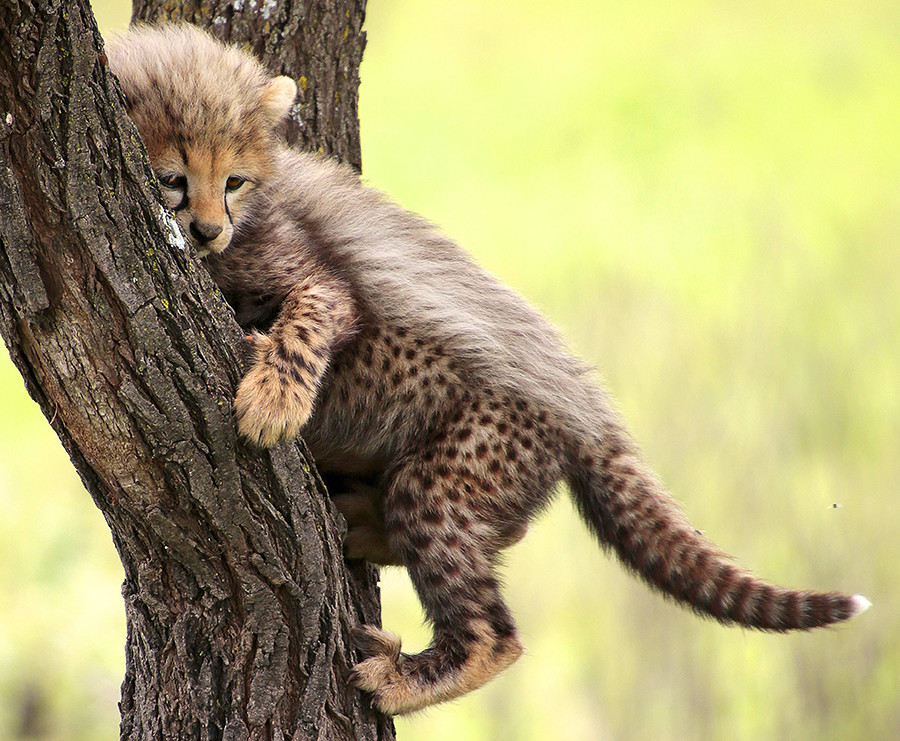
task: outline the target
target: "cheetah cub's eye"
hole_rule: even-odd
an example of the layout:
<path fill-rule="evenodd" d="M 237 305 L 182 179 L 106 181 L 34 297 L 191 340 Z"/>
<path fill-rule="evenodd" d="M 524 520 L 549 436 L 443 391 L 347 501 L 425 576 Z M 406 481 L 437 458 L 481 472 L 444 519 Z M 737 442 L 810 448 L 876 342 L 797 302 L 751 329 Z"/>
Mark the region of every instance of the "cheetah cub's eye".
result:
<path fill-rule="evenodd" d="M 169 174 L 158 175 L 158 179 L 163 187 L 172 190 L 184 190 L 186 186 L 186 179 L 183 175 Z"/>
<path fill-rule="evenodd" d="M 228 192 L 232 192 L 236 191 L 242 187 L 245 182 L 248 180 L 239 176 L 230 176 L 226 181 L 226 189 Z"/>

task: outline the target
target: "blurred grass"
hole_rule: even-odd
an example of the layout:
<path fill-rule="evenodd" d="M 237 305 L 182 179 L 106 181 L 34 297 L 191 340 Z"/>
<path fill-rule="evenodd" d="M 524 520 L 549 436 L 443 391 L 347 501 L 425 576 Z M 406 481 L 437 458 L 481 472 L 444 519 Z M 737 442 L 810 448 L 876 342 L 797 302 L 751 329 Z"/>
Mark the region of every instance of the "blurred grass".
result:
<path fill-rule="evenodd" d="M 900 415 L 900 137 L 900 7 L 876 0 L 720 3 L 583 0 L 517 3 L 372 0 L 361 100 L 364 170 L 368 181 L 440 224 L 494 271 L 543 308 L 602 373 L 649 457 L 700 527 L 758 573 L 785 584 L 862 591 L 875 607 L 851 626 L 805 635 L 759 635 L 709 624 L 654 597 L 600 553 L 563 499 L 508 556 L 507 593 L 530 652 L 500 680 L 459 702 L 398 722 L 400 739 L 564 739 L 900 739 L 900 664 L 898 508 Z M 45 738 L 114 739 L 124 630 L 118 585 L 122 575 L 105 526 L 8 361 L 0 362 L 0 613 L 0 738 L 17 738 L 23 707 L 38 707 Z M 416 600 L 403 572 L 385 572 L 384 620 L 412 649 L 427 642 Z M 95 3 L 103 30 L 127 23 L 128 6 Z"/>

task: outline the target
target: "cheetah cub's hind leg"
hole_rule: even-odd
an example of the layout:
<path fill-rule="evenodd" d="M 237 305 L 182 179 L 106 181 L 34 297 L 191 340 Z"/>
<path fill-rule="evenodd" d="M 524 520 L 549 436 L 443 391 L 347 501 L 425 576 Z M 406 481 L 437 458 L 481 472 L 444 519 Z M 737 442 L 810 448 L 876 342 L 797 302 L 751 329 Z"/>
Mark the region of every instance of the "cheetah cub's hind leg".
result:
<path fill-rule="evenodd" d="M 377 565 L 403 565 L 402 557 L 391 547 L 387 537 L 381 505 L 381 490 L 356 478 L 334 477 L 326 480 L 326 484 L 336 507 L 348 523 L 344 544 L 345 557 L 349 559 L 361 559 Z"/>
<path fill-rule="evenodd" d="M 489 518 L 460 497 L 452 505 L 442 490 L 454 486 L 461 492 L 465 481 L 473 479 L 462 474 L 442 479 L 439 487 L 429 475 L 430 466 L 411 463 L 394 476 L 387 487 L 385 504 L 387 539 L 405 563 L 433 630 L 433 638 L 427 650 L 415 655 L 401 653 L 399 638 L 368 625 L 357 632 L 357 648 L 364 659 L 354 667 L 350 680 L 358 687 L 371 693 L 378 708 L 387 714 L 403 714 L 460 696 L 490 681 L 524 652 L 509 611 L 502 599 L 494 572 L 495 545 L 502 540 Z"/>

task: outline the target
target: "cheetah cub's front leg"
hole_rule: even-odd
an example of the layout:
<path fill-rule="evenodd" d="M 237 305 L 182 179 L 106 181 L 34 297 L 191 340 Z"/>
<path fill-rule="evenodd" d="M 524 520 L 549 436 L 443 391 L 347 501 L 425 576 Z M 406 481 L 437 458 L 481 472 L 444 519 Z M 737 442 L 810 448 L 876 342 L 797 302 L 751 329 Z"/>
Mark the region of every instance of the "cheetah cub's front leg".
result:
<path fill-rule="evenodd" d="M 352 335 L 355 319 L 352 298 L 341 283 L 323 276 L 314 274 L 290 290 L 282 303 L 278 317 L 268 334 L 254 333 L 249 339 L 253 346 L 255 362 L 239 385 L 234 405 L 239 433 L 254 443 L 268 448 L 284 439 L 295 437 L 311 415 L 320 383 L 335 350 Z"/>

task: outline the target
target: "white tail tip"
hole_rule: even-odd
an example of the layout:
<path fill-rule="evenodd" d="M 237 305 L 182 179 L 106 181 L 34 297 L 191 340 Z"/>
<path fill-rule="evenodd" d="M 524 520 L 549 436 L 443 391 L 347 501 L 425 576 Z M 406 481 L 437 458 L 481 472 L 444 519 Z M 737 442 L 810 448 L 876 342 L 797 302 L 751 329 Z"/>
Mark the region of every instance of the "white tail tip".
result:
<path fill-rule="evenodd" d="M 851 601 L 853 608 L 852 616 L 855 616 L 869 609 L 872 604 L 868 599 L 861 595 L 858 594 L 851 597 Z"/>

